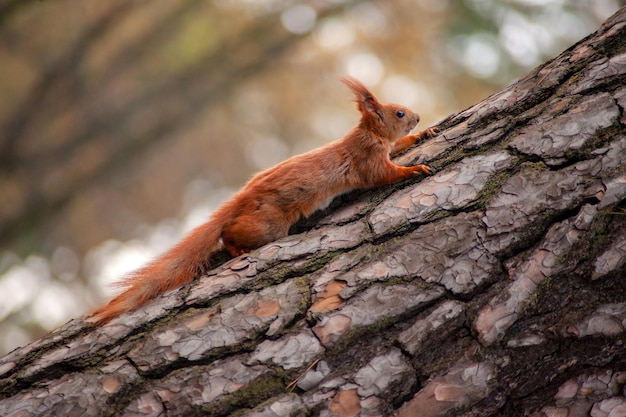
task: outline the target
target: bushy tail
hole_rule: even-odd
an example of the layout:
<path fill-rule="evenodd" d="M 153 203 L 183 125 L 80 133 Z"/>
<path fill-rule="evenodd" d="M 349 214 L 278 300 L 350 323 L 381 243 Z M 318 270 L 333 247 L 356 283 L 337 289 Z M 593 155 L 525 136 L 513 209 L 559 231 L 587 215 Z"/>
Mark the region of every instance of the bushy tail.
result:
<path fill-rule="evenodd" d="M 212 254 L 218 250 L 218 243 L 223 228 L 219 221 L 212 220 L 196 228 L 181 241 L 161 256 L 145 266 L 131 273 L 115 286 L 126 288 L 122 293 L 115 297 L 107 304 L 93 311 L 87 320 L 97 324 L 105 323 L 125 312 L 134 310 L 163 293 L 181 286 L 193 280 L 198 274 L 203 265 L 207 264 Z"/>

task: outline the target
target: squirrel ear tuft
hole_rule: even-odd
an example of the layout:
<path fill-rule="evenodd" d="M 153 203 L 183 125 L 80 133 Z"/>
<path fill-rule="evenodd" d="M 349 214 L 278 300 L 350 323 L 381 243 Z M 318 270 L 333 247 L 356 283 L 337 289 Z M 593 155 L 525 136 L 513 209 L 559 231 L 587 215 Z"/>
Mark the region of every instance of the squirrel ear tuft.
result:
<path fill-rule="evenodd" d="M 380 117 L 380 110 L 381 106 L 379 102 L 372 92 L 359 81 L 351 77 L 342 77 L 341 80 L 354 94 L 358 110 L 362 113 L 377 113 Z"/>

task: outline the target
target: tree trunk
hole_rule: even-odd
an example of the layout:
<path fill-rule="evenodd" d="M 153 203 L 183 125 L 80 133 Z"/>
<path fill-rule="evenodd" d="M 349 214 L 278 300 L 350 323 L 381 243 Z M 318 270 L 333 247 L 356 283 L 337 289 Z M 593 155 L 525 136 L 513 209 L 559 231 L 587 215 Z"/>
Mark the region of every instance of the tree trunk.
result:
<path fill-rule="evenodd" d="M 436 170 L 435 176 L 349 196 L 306 232 L 293 235 L 222 265 L 197 281 L 103 327 L 94 329 L 78 318 L 39 341 L 15 351 L 0 360 L 0 416 L 95 416 L 99 415 L 184 416 L 398 415 L 403 416 L 626 416 L 626 120 L 626 9 L 620 10 L 595 33 L 503 91 L 440 123 L 441 133 L 398 158 L 399 163 L 425 162 Z"/>

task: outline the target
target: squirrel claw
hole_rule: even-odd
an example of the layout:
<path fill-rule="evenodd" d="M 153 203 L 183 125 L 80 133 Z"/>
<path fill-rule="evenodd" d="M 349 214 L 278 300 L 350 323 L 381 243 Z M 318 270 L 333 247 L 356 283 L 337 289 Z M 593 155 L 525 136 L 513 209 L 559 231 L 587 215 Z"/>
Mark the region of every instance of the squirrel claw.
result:
<path fill-rule="evenodd" d="M 413 173 L 417 175 L 421 174 L 430 175 L 433 173 L 431 168 L 425 165 L 420 164 L 413 167 L 414 169 Z"/>
<path fill-rule="evenodd" d="M 436 125 L 425 130 L 426 136 L 427 138 L 431 138 L 437 135 L 440 131 L 440 130 Z"/>

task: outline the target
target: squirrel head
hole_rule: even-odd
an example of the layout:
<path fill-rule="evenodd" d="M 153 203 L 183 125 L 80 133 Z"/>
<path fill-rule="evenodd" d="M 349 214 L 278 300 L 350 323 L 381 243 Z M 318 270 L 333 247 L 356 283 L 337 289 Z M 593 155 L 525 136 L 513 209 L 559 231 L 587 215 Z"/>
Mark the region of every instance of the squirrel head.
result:
<path fill-rule="evenodd" d="M 385 138 L 392 142 L 406 135 L 415 128 L 420 119 L 419 115 L 407 108 L 401 105 L 380 103 L 373 93 L 368 89 L 359 81 L 353 78 L 345 77 L 340 80 L 354 93 L 356 105 L 362 116 L 360 123 L 360 127 Z"/>

